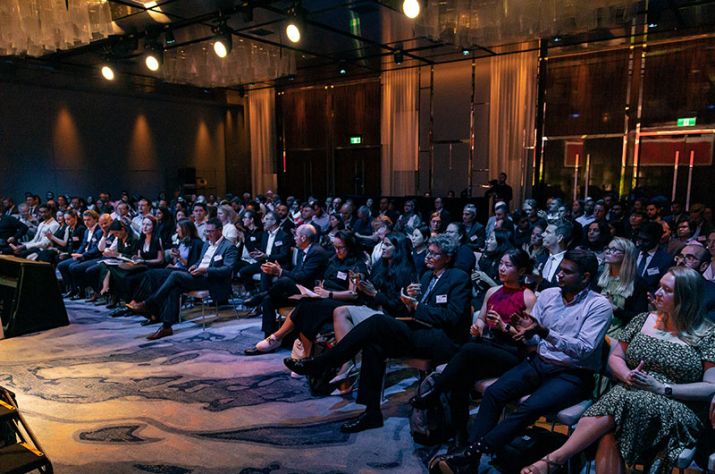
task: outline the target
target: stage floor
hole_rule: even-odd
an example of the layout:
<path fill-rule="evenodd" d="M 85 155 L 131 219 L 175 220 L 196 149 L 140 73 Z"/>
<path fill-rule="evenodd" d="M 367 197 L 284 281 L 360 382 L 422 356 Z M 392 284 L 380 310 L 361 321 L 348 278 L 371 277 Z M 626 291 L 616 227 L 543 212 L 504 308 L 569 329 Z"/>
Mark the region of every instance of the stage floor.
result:
<path fill-rule="evenodd" d="M 203 330 L 197 319 L 176 325 L 173 337 L 151 342 L 144 338 L 158 326 L 141 327 L 141 317 L 110 318 L 106 309 L 66 301 L 71 325 L 30 335 L 0 341 L 0 384 L 15 392 L 22 412 L 59 473 L 231 473 L 307 473 L 426 472 L 425 463 L 438 449 L 414 444 L 409 433 L 407 401 L 417 380 L 417 371 L 399 366 L 390 366 L 384 407 L 385 427 L 351 435 L 339 433 L 339 425 L 362 410 L 352 397 L 311 397 L 304 379 L 292 379 L 281 360 L 290 354 L 285 349 L 267 356 L 245 357 L 242 351 L 261 338 L 259 319 L 236 320 L 230 309 Z"/>

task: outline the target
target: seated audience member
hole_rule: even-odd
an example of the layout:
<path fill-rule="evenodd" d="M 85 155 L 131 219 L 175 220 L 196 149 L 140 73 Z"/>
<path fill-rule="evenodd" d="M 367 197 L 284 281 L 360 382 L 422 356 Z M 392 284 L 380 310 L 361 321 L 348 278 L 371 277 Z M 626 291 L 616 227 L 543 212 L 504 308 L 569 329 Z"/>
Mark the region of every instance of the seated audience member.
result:
<path fill-rule="evenodd" d="M 319 299 L 307 298 L 298 300 L 295 304 L 295 308 L 278 330 L 259 343 L 253 348 L 243 351 L 248 355 L 258 355 L 272 352 L 280 347 L 283 338 L 296 331 L 301 341 L 306 354 L 310 354 L 313 341 L 321 329 L 329 322 L 333 321 L 333 310 L 349 302 L 357 302 L 359 296 L 356 290 L 356 282 L 362 278 L 366 278 L 368 273 L 363 252 L 361 252 L 351 232 L 341 231 L 336 234 L 334 241 L 334 255 L 330 260 L 322 277 L 321 284 L 314 287 L 313 291 Z M 284 294 L 300 295 L 302 291 L 296 286 L 290 289 L 285 286 Z"/>
<path fill-rule="evenodd" d="M 604 220 L 598 220 L 589 224 L 586 228 L 586 234 L 584 240 L 583 245 L 594 253 L 599 261 L 599 264 L 602 264 L 604 260 L 604 250 L 611 239 L 610 231 L 608 226 Z"/>
<path fill-rule="evenodd" d="M 715 231 L 713 231 L 708 234 L 706 242 L 707 248 L 710 255 L 710 263 L 702 274 L 705 279 L 709 281 L 715 281 Z"/>
<path fill-rule="evenodd" d="M 355 357 L 362 350 L 362 363 L 360 372 L 357 402 L 366 406 L 366 411 L 356 418 L 342 425 L 341 431 L 350 433 L 383 426 L 383 418 L 380 408 L 381 390 L 387 357 L 418 357 L 431 359 L 434 364 L 447 362 L 456 352 L 459 344 L 465 340 L 470 322 L 469 309 L 469 278 L 465 272 L 451 267 L 458 247 L 456 242 L 448 236 L 442 235 L 430 239 L 427 266 L 431 271 L 424 275 L 420 284 L 410 284 L 400 298 L 409 311 L 410 317 L 397 319 L 388 315 L 374 315 L 356 326 L 335 346 L 315 357 L 299 360 L 289 358 L 284 361 L 290 370 L 299 374 L 318 373 L 330 367 L 338 367 Z"/>
<path fill-rule="evenodd" d="M 158 207 L 155 215 L 156 221 L 156 226 L 155 233 L 157 234 L 163 249 L 170 249 L 172 244 L 171 239 L 175 229 L 175 221 L 174 217 L 167 207 Z"/>
<path fill-rule="evenodd" d="M 59 223 L 55 219 L 53 215 L 53 211 L 45 205 L 39 205 L 38 212 L 40 219 L 35 235 L 31 240 L 19 245 L 9 244 L 16 256 L 22 257 L 26 257 L 31 254 L 38 252 L 47 248 L 52 244 L 47 234 L 54 234 L 59 227 Z"/>
<path fill-rule="evenodd" d="M 619 333 L 631 320 L 634 316 L 648 310 L 648 299 L 646 282 L 636 274 L 636 268 L 637 250 L 631 241 L 617 236 L 607 246 L 604 254 L 605 264 L 598 281 L 598 286 L 601 294 L 609 300 L 612 306 L 614 316 L 608 332 L 609 336 L 617 338 Z"/>
<path fill-rule="evenodd" d="M 111 259 L 118 257 L 129 259 L 136 254 L 136 247 L 137 241 L 130 227 L 126 225 L 123 221 L 117 220 L 111 222 L 108 228 L 109 237 L 103 236 L 98 247 L 104 258 Z M 110 284 L 110 275 L 104 260 L 99 260 L 96 264 L 88 269 L 86 273 L 88 281 L 92 281 L 95 287 L 95 295 L 87 302 L 96 302 L 101 297 L 107 295 L 108 303 L 112 303 L 109 296 Z M 100 222 L 103 220 L 100 215 Z"/>
<path fill-rule="evenodd" d="M 37 231 L 38 221 L 35 215 L 31 212 L 30 207 L 27 203 L 20 203 L 18 206 L 20 213 L 18 217 L 17 217 L 20 222 L 26 226 L 27 230 L 23 235 L 21 239 L 22 242 L 27 242 L 33 239 Z"/>
<path fill-rule="evenodd" d="M 549 224 L 543 233 L 543 245 L 547 250 L 549 254 L 542 267 L 536 269 L 540 272 L 541 279 L 537 287 L 539 291 L 553 287 L 558 286 L 557 278 L 559 266 L 572 239 L 573 235 L 573 226 L 569 223 L 565 222 L 561 222 L 557 224 Z M 593 278 L 595 282 L 596 275 L 594 273 Z"/>
<path fill-rule="evenodd" d="M 708 403 L 715 390 L 715 330 L 712 323 L 705 319 L 701 307 L 703 279 L 690 268 L 673 267 L 662 277 L 656 295 L 655 311 L 636 316 L 622 333 L 609 358 L 609 366 L 618 383 L 585 412 L 573 433 L 562 447 L 522 471 L 524 473 L 546 473 L 552 468 L 563 464 L 571 457 L 596 442 L 600 441 L 596 457 L 596 471 L 607 473 L 626 473 L 625 464 L 643 463 L 649 466 L 648 473 L 670 473 L 684 448 L 694 447 L 702 428 Z"/>
<path fill-rule="evenodd" d="M 192 209 L 193 222 L 196 227 L 197 231 L 197 235 L 205 242 L 207 241 L 207 235 L 205 229 L 208 219 L 208 208 L 204 202 L 196 202 Z"/>
<path fill-rule="evenodd" d="M 280 203 L 276 208 L 276 213 L 278 217 L 279 227 L 285 232 L 292 235 L 292 234 L 295 229 L 295 225 L 291 219 L 289 215 L 289 208 L 286 204 Z"/>
<path fill-rule="evenodd" d="M 158 314 L 163 326 L 153 334 L 146 338 L 150 340 L 156 340 L 173 334 L 172 326 L 178 319 L 181 294 L 188 291 L 208 290 L 214 301 L 225 301 L 231 293 L 231 281 L 232 273 L 237 257 L 237 248 L 222 236 L 222 225 L 218 219 L 213 218 L 206 221 L 205 230 L 208 239 L 204 244 L 198 265 L 190 266 L 187 272 L 172 272 L 157 291 L 143 302 L 139 302 L 132 308 L 135 312 L 153 315 Z"/>
<path fill-rule="evenodd" d="M 445 234 L 457 240 L 459 247 L 453 263 L 453 266 L 469 274 L 475 269 L 476 259 L 474 253 L 468 245 L 466 245 L 466 236 L 463 224 L 458 222 L 454 222 L 447 225 Z"/>
<path fill-rule="evenodd" d="M 224 204 L 217 207 L 217 217 L 221 222 L 223 227 L 222 234 L 224 238 L 236 246 L 238 239 L 238 230 L 234 223 L 237 218 L 237 214 L 231 206 L 227 204 Z"/>
<path fill-rule="evenodd" d="M 310 222 L 321 234 L 327 231 L 329 227 L 329 214 L 324 211 L 323 206 L 319 201 L 315 201 L 312 205 L 313 211 L 313 215 Z"/>
<path fill-rule="evenodd" d="M 313 287 L 316 281 L 322 279 L 328 264 L 329 254 L 317 242 L 318 235 L 316 230 L 311 224 L 303 224 L 296 229 L 295 244 L 299 250 L 296 265 L 293 270 L 288 270 L 279 262 L 266 261 L 261 267 L 261 271 L 269 277 L 276 277 L 267 294 L 261 294 L 262 329 L 267 339 L 277 328 L 275 309 L 286 306 L 295 306 L 296 301 L 288 298 L 295 293 L 296 284 L 308 288 Z"/>
<path fill-rule="evenodd" d="M 505 202 L 501 201 L 494 204 L 494 215 L 489 218 L 486 226 L 485 235 L 490 235 L 495 230 L 499 229 L 508 231 L 513 233 L 514 229 L 514 225 L 509 214 L 509 207 Z"/>
<path fill-rule="evenodd" d="M 262 298 L 268 290 L 272 277 L 269 275 L 261 272 L 261 265 L 269 261 L 277 262 L 284 266 L 289 265 L 291 256 L 291 248 L 293 244 L 293 238 L 290 233 L 287 233 L 278 226 L 277 216 L 274 212 L 268 211 L 263 218 L 264 229 L 258 236 L 260 240 L 257 246 L 250 245 L 251 250 L 249 254 L 255 263 L 244 266 L 238 271 L 238 276 L 243 282 L 247 281 L 256 274 L 261 274 L 261 291 L 265 293 L 257 298 Z"/>
<path fill-rule="evenodd" d="M 433 214 L 438 213 L 442 221 L 447 223 L 452 222 L 450 213 L 445 209 L 442 197 L 437 196 L 434 200 L 434 205 Z"/>
<path fill-rule="evenodd" d="M 74 279 L 80 287 L 91 287 L 93 291 L 92 296 L 85 302 L 97 302 L 100 296 L 100 271 L 101 259 L 97 258 L 92 265 L 85 269 L 83 274 L 74 275 Z M 104 251 L 113 243 L 115 236 L 110 232 L 110 228 L 113 221 L 109 212 L 99 215 L 98 224 L 102 232 L 98 245 L 98 249 L 100 256 L 104 256 Z"/>
<path fill-rule="evenodd" d="M 476 291 L 475 307 L 481 307 L 484 298 L 488 289 L 497 285 L 498 276 L 500 261 L 505 252 L 513 248 L 510 239 L 510 232 L 501 230 L 497 230 L 492 232 L 486 242 L 485 251 L 480 257 L 476 265 L 475 269 L 471 274 L 471 279 Z"/>
<path fill-rule="evenodd" d="M 370 255 L 370 264 L 375 265 L 380 260 L 383 246 L 384 238 L 391 233 L 393 230 L 392 224 L 387 217 L 381 216 L 376 219 L 373 226 L 375 230 L 373 234 L 373 238 L 376 242 L 375 246 L 374 246 Z"/>
<path fill-rule="evenodd" d="M 54 265 L 59 261 L 67 259 L 71 253 L 77 252 L 81 244 L 85 229 L 83 225 L 79 223 L 79 219 L 77 213 L 71 209 L 66 209 L 63 213 L 63 217 L 65 224 L 64 232 L 61 236 L 56 234 L 48 235 L 48 238 L 51 242 L 51 247 L 39 252 L 38 256 L 38 260 L 47 262 Z"/>
<path fill-rule="evenodd" d="M 412 244 L 412 258 L 417 276 L 420 278 L 426 269 L 425 264 L 425 258 L 427 251 L 427 246 L 430 236 L 430 231 L 428 227 L 423 225 L 413 230 L 413 232 L 408 236 Z"/>
<path fill-rule="evenodd" d="M 148 215 L 143 218 L 141 233 L 135 245 L 135 253 L 132 257 L 132 261 L 121 265 L 114 265 L 104 266 L 110 275 L 108 285 L 112 295 L 113 302 L 108 308 L 112 309 L 117 307 L 119 300 L 129 301 L 133 300 L 143 278 L 143 273 L 152 268 L 164 267 L 164 253 L 160 236 L 156 232 L 157 221 L 153 216 Z M 117 313 L 124 312 L 121 308 Z M 102 278 L 106 277 L 103 273 Z"/>
<path fill-rule="evenodd" d="M 433 213 L 430 218 L 429 225 L 431 236 L 434 236 L 443 233 L 446 226 L 446 223 L 442 219 L 441 215 L 438 213 Z"/>
<path fill-rule="evenodd" d="M 442 373 L 435 376 L 433 390 L 423 395 L 414 397 L 410 402 L 417 407 L 426 407 L 435 402 L 442 392 L 451 392 L 452 417 L 456 434 L 455 445 L 462 447 L 466 447 L 469 400 L 469 394 L 476 380 L 497 377 L 519 364 L 527 354 L 527 347 L 523 341 L 515 341 L 513 336 L 518 330 L 510 325 L 512 316 L 525 311 L 531 313 L 536 300 L 534 293 L 523 285 L 524 277 L 531 271 L 531 262 L 527 253 L 521 249 L 510 249 L 500 258 L 499 273 L 500 285 L 490 288 L 480 311 L 476 313 L 470 332 L 474 339 L 461 347 L 459 351 L 450 361 Z"/>
<path fill-rule="evenodd" d="M 429 465 L 430 473 L 451 473 L 457 470 L 477 466 L 482 454 L 493 453 L 509 442 L 523 429 L 545 414 L 565 408 L 590 397 L 593 387 L 593 371 L 600 369 L 601 349 L 612 315 L 611 305 L 606 298 L 590 290 L 591 280 L 596 278 L 598 265 L 595 255 L 587 250 L 575 249 L 566 252 L 560 265 L 558 275 L 559 287 L 546 289 L 539 295 L 532 315 L 524 313 L 519 318 L 519 326 L 514 337 L 518 340 L 536 335 L 538 339 L 537 351 L 503 375 L 485 391 L 470 434 L 470 443 L 468 447 L 450 454 L 433 458 Z M 531 395 L 511 413 L 499 421 L 506 405 L 519 400 L 527 394 Z"/>
<path fill-rule="evenodd" d="M 400 216 L 395 224 L 394 230 L 409 234 L 414 228 L 418 227 L 422 224 L 422 220 L 416 210 L 415 200 L 409 199 L 405 201 L 403 207 L 404 213 Z"/>
<path fill-rule="evenodd" d="M 467 204 L 462 212 L 462 224 L 464 224 L 464 232 L 467 236 L 467 244 L 474 252 L 481 252 L 484 247 L 484 241 L 486 238 L 486 234 L 483 225 L 477 221 L 477 207 L 473 204 Z"/>
<path fill-rule="evenodd" d="M 710 265 L 710 253 L 698 243 L 694 242 L 686 245 L 676 257 L 674 262 L 678 266 L 684 266 L 695 270 L 702 274 Z M 702 303 L 702 307 L 705 317 L 715 323 L 715 282 L 706 280 L 703 287 Z"/>
<path fill-rule="evenodd" d="M 152 210 L 150 202 L 146 198 L 141 198 L 137 203 L 137 215 L 132 218 L 131 225 L 132 230 L 134 233 L 136 238 L 139 238 L 142 230 L 142 225 L 144 217 L 152 215 Z"/>
<path fill-rule="evenodd" d="M 640 251 L 638 256 L 636 273 L 645 280 L 648 291 L 653 292 L 657 289 L 659 280 L 668 268 L 673 264 L 673 260 L 668 253 L 659 248 L 659 243 L 662 232 L 662 226 L 654 222 L 643 222 L 640 227 L 635 242 Z"/>
<path fill-rule="evenodd" d="M 57 268 L 61 275 L 67 292 L 64 297 L 76 300 L 85 298 L 85 288 L 79 285 L 84 284 L 83 275 L 88 268 L 95 264 L 95 260 L 101 256 L 98 247 L 99 242 L 102 236 L 102 230 L 98 224 L 98 214 L 94 211 L 89 210 L 82 213 L 85 230 L 79 248 L 74 252 L 70 254 L 68 258 L 57 265 Z M 76 280 L 74 276 L 77 276 L 81 281 Z"/>
<path fill-rule="evenodd" d="M 329 226 L 327 231 L 321 235 L 321 241 L 320 245 L 327 251 L 332 253 L 333 249 L 333 241 L 336 234 L 340 231 L 345 230 L 345 226 L 341 215 L 337 213 L 334 213 L 329 215 Z M 364 236 L 358 236 L 356 233 L 356 238 L 362 238 L 360 237 L 370 238 L 370 235 Z"/>
<path fill-rule="evenodd" d="M 7 210 L 6 212 L 2 212 L 0 216 L 0 253 L 5 254 L 11 254 L 13 251 L 9 244 L 18 244 L 28 230 L 27 226 Z"/>

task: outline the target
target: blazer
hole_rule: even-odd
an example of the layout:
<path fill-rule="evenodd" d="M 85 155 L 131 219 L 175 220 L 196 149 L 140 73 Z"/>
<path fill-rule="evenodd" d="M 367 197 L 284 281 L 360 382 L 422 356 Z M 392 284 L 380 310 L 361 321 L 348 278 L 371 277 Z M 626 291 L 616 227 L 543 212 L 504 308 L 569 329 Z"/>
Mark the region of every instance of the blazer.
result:
<path fill-rule="evenodd" d="M 661 277 L 673 264 L 673 258 L 665 251 L 658 249 L 655 253 L 642 275 L 639 275 L 645 280 L 646 286 L 649 292 L 655 292 L 659 285 L 659 281 Z"/>
<path fill-rule="evenodd" d="M 293 238 L 291 234 L 279 228 L 273 243 L 271 254 L 269 258 L 271 260 L 275 260 L 283 266 L 287 266 L 290 262 L 291 256 L 291 248 L 294 244 Z M 258 248 L 261 252 L 266 253 L 269 235 L 269 231 L 262 231 L 261 241 Z"/>
<path fill-rule="evenodd" d="M 470 227 L 465 226 L 466 240 L 468 246 L 474 251 L 479 251 L 484 247 L 485 243 L 485 228 L 480 222 L 474 221 Z"/>
<path fill-rule="evenodd" d="M 101 253 L 98 248 L 99 242 L 103 234 L 102 230 L 99 225 L 95 225 L 95 230 L 90 234 L 90 229 L 85 229 L 81 244 L 76 253 L 82 254 L 81 260 L 89 260 L 100 257 Z"/>
<path fill-rule="evenodd" d="M 208 290 L 212 298 L 216 302 L 225 301 L 232 293 L 231 282 L 234 266 L 238 257 L 238 249 L 229 241 L 223 238 L 217 248 L 209 264 L 207 275 L 208 283 Z M 200 256 L 197 263 L 201 262 L 209 247 L 209 242 L 204 242 Z"/>
<path fill-rule="evenodd" d="M 475 267 L 476 263 L 476 259 L 473 250 L 469 246 L 465 244 L 460 246 L 455 256 L 453 266 L 469 274 L 470 274 Z"/>
<path fill-rule="evenodd" d="M 297 264 L 293 270 L 286 270 L 284 269 L 281 276 L 290 278 L 298 284 L 312 288 L 316 279 L 322 279 L 328 264 L 329 259 L 331 255 L 316 242 L 313 242 L 308 250 L 307 254 L 304 254 L 303 251 L 299 251 Z"/>
<path fill-rule="evenodd" d="M 469 335 L 469 328 L 471 324 L 471 308 L 470 304 L 471 290 L 471 284 L 469 276 L 462 270 L 455 268 L 447 268 L 427 296 L 428 299 L 423 303 L 418 305 L 414 315 L 415 319 L 427 323 L 434 328 L 443 330 L 449 338 L 456 342 L 464 342 Z M 426 272 L 421 279 L 422 290 L 427 292 L 432 276 L 432 272 Z M 422 296 L 417 299 L 421 300 Z"/>

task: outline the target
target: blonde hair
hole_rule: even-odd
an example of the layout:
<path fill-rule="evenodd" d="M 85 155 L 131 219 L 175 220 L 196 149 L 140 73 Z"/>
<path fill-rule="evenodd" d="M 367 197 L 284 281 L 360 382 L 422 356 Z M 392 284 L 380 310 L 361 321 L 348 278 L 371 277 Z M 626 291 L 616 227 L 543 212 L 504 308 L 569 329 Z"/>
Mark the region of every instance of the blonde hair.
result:
<path fill-rule="evenodd" d="M 674 289 L 674 307 L 671 315 L 681 339 L 692 345 L 698 343 L 700 339 L 713 329 L 714 325 L 706 319 L 702 302 L 705 290 L 704 278 L 695 270 L 684 266 L 676 266 L 670 268 L 667 273 L 673 274 L 675 280 Z"/>
<path fill-rule="evenodd" d="M 634 284 L 636 276 L 636 264 L 638 251 L 633 242 L 627 239 L 619 237 L 614 237 L 611 241 L 608 246 L 615 246 L 624 252 L 624 257 L 621 263 L 619 273 L 619 284 L 617 288 L 617 293 L 623 296 L 624 299 L 630 297 L 634 291 Z M 611 264 L 606 263 L 598 281 L 599 288 L 606 288 L 611 278 Z"/>

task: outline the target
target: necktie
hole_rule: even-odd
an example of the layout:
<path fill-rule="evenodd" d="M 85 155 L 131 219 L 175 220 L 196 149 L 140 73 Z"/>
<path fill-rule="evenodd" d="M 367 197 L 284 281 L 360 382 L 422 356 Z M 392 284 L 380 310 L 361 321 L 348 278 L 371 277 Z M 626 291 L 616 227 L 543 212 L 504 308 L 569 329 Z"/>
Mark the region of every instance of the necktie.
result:
<path fill-rule="evenodd" d="M 439 279 L 433 276 L 427 288 L 426 292 L 425 292 L 420 300 L 420 304 L 422 304 L 426 302 L 429 297 L 431 292 L 436 284 L 436 283 Z"/>
<path fill-rule="evenodd" d="M 648 256 L 647 252 L 641 252 L 641 258 L 637 268 L 637 274 L 641 276 L 643 276 L 644 272 L 645 272 Z"/>
<path fill-rule="evenodd" d="M 549 280 L 550 280 L 550 275 L 552 267 L 554 263 L 555 257 L 552 255 L 550 255 L 544 267 L 542 275 L 544 279 Z"/>

